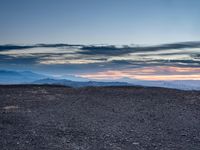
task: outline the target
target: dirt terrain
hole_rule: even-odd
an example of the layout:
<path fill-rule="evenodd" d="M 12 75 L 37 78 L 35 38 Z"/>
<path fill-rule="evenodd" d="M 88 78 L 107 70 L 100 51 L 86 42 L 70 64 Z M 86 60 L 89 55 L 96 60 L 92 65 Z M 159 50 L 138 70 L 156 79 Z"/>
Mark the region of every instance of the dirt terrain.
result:
<path fill-rule="evenodd" d="M 194 91 L 183 91 L 170 89 L 158 88 L 130 87 L 99 87 L 73 88 L 58 86 L 46 86 L 21 85 L 17 86 L 0 86 L 0 149 L 3 150 L 157 150 L 200 150 L 200 92 Z"/>

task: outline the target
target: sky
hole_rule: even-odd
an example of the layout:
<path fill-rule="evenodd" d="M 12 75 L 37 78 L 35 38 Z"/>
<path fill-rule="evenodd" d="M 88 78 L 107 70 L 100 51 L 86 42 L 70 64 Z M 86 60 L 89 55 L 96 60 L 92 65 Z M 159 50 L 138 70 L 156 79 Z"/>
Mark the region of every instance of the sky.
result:
<path fill-rule="evenodd" d="M 200 24 L 200 0 L 194 0 L 115 0 L 19 0 L 15 1 L 11 0 L 0 0 L 0 69 L 15 70 L 27 70 L 57 76 L 71 75 L 86 78 L 93 80 L 104 80 L 126 78 L 145 80 L 200 80 L 200 32 L 199 28 Z M 64 45 L 59 43 L 69 44 L 71 45 Z"/>
<path fill-rule="evenodd" d="M 18 44 L 53 43 L 89 44 L 156 44 L 187 41 L 197 41 L 200 37 L 200 32 L 199 28 L 200 24 L 200 0 L 125 0 L 127 1 L 119 0 L 16 0 L 0 0 L 0 19 L 1 23 L 0 34 L 0 44 Z"/>

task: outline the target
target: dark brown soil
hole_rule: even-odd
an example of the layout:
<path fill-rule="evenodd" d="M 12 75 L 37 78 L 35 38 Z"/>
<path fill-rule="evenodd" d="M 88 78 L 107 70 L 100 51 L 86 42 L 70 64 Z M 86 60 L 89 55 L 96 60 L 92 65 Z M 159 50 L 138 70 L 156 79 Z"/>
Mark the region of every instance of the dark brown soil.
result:
<path fill-rule="evenodd" d="M 157 88 L 129 87 L 95 87 L 81 88 L 77 89 L 59 86 L 36 86 L 30 85 L 24 86 L 0 86 L 0 149 L 3 150 L 157 150 L 200 150 L 200 92 L 194 91 L 182 91 L 169 89 Z"/>

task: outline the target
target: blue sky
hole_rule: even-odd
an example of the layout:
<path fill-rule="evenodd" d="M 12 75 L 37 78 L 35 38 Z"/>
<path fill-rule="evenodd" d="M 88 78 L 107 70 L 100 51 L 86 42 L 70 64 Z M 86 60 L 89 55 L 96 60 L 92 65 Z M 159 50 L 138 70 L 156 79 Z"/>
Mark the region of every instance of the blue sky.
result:
<path fill-rule="evenodd" d="M 188 80 L 195 79 L 200 80 L 200 42 L 198 42 L 200 38 L 200 0 L 0 0 L 0 69 L 15 70 L 28 70 L 58 76 L 67 75 L 71 75 L 94 79 L 117 79 L 125 77 L 134 79 L 149 80 Z M 83 45 L 50 45 L 53 43 L 81 44 Z M 110 44 L 102 47 L 91 44 Z M 3 44 L 13 44 L 13 46 L 6 46 Z M 45 43 L 48 45 L 37 45 L 40 43 Z M 130 45 L 124 47 L 121 45 Z"/>
<path fill-rule="evenodd" d="M 1 22 L 0 35 L 0 44 L 22 44 L 45 43 L 66 43 L 89 44 L 155 44 L 188 41 L 198 41 L 200 37 L 200 32 L 199 28 L 200 24 L 200 0 L 118 0 L 16 0 L 0 0 L 0 18 Z"/>

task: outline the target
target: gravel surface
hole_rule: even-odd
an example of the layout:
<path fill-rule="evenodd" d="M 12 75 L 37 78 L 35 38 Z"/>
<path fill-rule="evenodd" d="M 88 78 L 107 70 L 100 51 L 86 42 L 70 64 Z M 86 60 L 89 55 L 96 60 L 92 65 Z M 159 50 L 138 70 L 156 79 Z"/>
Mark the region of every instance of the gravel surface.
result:
<path fill-rule="evenodd" d="M 0 149 L 3 150 L 157 150 L 200 150 L 200 92 L 196 91 L 183 91 L 170 89 L 158 88 L 130 87 L 101 87 L 73 88 L 58 86 L 46 86 L 21 85 L 17 86 L 0 86 Z"/>

